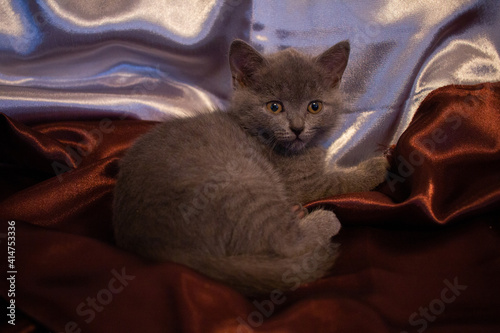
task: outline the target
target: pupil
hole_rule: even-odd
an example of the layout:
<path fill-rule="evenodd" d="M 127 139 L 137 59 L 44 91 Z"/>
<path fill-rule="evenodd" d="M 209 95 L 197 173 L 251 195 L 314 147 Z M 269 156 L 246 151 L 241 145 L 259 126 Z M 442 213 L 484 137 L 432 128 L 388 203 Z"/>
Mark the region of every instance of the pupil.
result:
<path fill-rule="evenodd" d="M 311 106 L 314 111 L 317 111 L 318 107 L 318 104 L 316 103 L 312 103 Z"/>
<path fill-rule="evenodd" d="M 273 103 L 271 107 L 271 109 L 274 113 L 275 112 L 279 110 L 279 107 L 277 103 Z"/>

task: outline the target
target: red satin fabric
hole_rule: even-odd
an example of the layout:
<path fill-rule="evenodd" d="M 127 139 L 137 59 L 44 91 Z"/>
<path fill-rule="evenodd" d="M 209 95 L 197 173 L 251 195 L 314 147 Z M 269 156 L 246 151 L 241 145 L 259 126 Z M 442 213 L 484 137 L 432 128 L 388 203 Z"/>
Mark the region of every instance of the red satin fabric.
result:
<path fill-rule="evenodd" d="M 380 187 L 378 192 L 355 194 L 349 194 L 315 202 L 312 206 L 324 205 L 334 210 L 343 224 L 355 224 L 389 225 L 405 227 L 409 225 L 415 226 L 442 225 L 458 221 L 464 221 L 480 214 L 498 213 L 500 207 L 500 84 L 487 83 L 474 86 L 446 86 L 430 93 L 418 109 L 410 126 L 401 136 L 390 157 L 392 166 L 385 184 Z"/>
<path fill-rule="evenodd" d="M 257 300 L 247 299 L 231 289 L 182 266 L 169 263 L 152 264 L 113 246 L 111 223 L 112 192 L 118 168 L 118 160 L 134 140 L 153 126 L 152 122 L 105 119 L 100 121 L 74 121 L 25 126 L 4 116 L 0 117 L 1 200 L 0 207 L 1 233 L 7 233 L 6 221 L 16 220 L 16 288 L 17 326 L 5 324 L 0 328 L 10 332 L 32 332 L 36 329 L 57 332 L 161 332 L 497 332 L 500 328 L 500 156 L 500 83 L 487 83 L 476 86 L 450 86 L 436 90 L 427 97 L 391 153 L 391 172 L 387 182 L 376 191 L 343 195 L 311 203 L 308 207 L 325 206 L 335 211 L 344 226 L 339 238 L 342 254 L 330 276 L 278 297 L 268 296 Z M 7 280 L 1 279 L 1 295 L 7 301 Z M 6 260 L 1 259 L 0 270 L 7 272 Z M 56 176 L 55 170 L 71 170 Z M 308 272 L 298 269 L 297 276 Z M 2 240 L 3 254 L 7 250 Z"/>

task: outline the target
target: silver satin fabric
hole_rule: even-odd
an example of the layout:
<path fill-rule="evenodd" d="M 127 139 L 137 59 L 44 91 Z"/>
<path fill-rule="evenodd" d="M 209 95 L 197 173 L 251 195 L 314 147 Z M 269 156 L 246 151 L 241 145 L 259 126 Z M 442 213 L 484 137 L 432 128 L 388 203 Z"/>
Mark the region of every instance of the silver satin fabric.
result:
<path fill-rule="evenodd" d="M 351 43 L 351 57 L 343 81 L 343 87 L 349 106 L 344 125 L 328 142 L 330 162 L 346 167 L 375 154 L 394 143 L 406 128 L 418 106 L 429 92 L 444 85 L 500 81 L 500 0 L 422 0 L 418 1 L 388 0 L 249 1 L 237 0 L 9 0 L 0 0 L 0 111 L 15 119 L 29 123 L 58 120 L 95 119 L 110 117 L 162 120 L 172 116 L 185 116 L 225 106 L 231 93 L 230 76 L 227 63 L 227 49 L 232 39 L 239 38 L 249 41 L 261 51 L 270 52 L 291 46 L 314 55 L 339 41 L 349 39 Z"/>

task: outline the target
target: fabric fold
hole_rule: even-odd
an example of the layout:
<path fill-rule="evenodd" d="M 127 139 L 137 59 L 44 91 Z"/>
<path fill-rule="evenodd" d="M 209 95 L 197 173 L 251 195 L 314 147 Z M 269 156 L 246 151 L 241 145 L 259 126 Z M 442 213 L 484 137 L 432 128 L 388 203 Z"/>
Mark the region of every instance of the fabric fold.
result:
<path fill-rule="evenodd" d="M 315 202 L 310 207 L 321 205 L 332 208 L 337 214 L 342 223 L 379 225 L 390 224 L 401 226 L 413 226 L 440 225 L 458 221 L 463 221 L 473 216 L 498 212 L 500 204 L 500 83 L 485 83 L 472 86 L 448 86 L 435 90 L 423 101 L 410 125 L 402 135 L 391 153 L 392 164 L 385 183 L 379 188 L 379 192 L 345 195 Z"/>
<path fill-rule="evenodd" d="M 1 186 L 0 220 L 16 222 L 16 304 L 20 328 L 48 331 L 80 330 L 87 332 L 107 332 L 118 330 L 133 332 L 279 332 L 284 331 L 371 332 L 408 331 L 425 328 L 429 332 L 497 332 L 500 325 L 495 310 L 500 308 L 498 280 L 500 251 L 499 239 L 500 193 L 499 169 L 500 153 L 500 83 L 485 83 L 473 86 L 447 86 L 432 92 L 422 104 L 411 123 L 390 152 L 391 167 L 387 181 L 374 191 L 347 194 L 317 201 L 308 205 L 310 209 L 321 205 L 333 210 L 345 227 L 334 240 L 341 244 L 341 254 L 333 270 L 327 277 L 276 297 L 268 294 L 256 299 L 247 299 L 233 290 L 183 266 L 170 263 L 152 263 L 117 248 L 114 244 L 111 222 L 112 193 L 121 157 L 135 139 L 152 128 L 156 122 L 110 118 L 98 120 L 50 122 L 27 126 L 4 115 L 0 119 L 1 132 L 0 157 Z M 292 268 L 297 279 L 306 274 L 309 266 Z M 54 161 L 68 167 L 60 172 L 53 168 Z M 471 304 L 483 310 L 473 313 L 469 311 Z M 7 288 L 1 288 L 0 293 L 7 300 Z M 6 261 L 2 260 L 0 269 L 7 272 Z"/>

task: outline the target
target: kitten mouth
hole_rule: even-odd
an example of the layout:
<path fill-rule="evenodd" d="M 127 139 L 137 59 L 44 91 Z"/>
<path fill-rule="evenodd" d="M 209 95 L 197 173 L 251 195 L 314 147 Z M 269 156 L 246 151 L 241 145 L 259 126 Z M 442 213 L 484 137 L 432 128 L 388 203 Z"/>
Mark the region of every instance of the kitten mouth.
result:
<path fill-rule="evenodd" d="M 307 143 L 298 137 L 295 138 L 295 139 L 286 143 L 286 148 L 291 151 L 299 151 L 305 148 L 306 144 Z"/>

